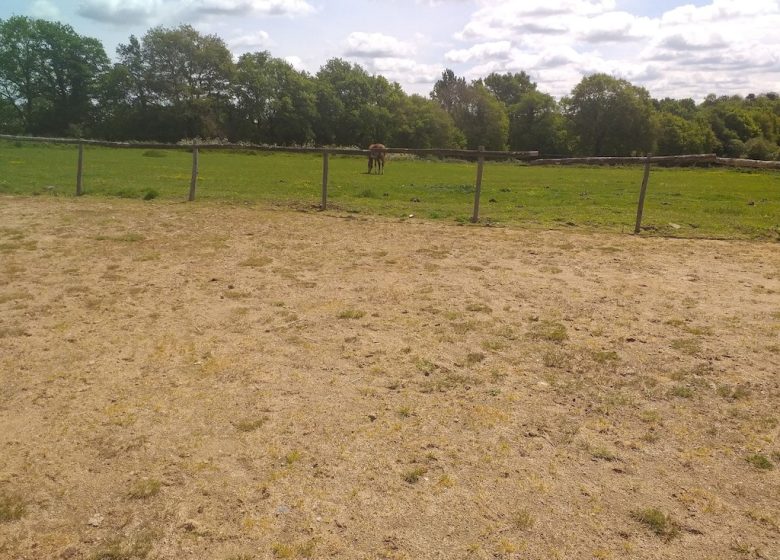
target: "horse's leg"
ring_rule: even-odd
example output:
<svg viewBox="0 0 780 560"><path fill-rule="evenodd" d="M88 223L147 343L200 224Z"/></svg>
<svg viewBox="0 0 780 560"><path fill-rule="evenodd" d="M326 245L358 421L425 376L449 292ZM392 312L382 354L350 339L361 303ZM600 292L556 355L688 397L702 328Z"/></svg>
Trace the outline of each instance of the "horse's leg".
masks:
<svg viewBox="0 0 780 560"><path fill-rule="evenodd" d="M368 174L371 174L372 169L373 165L373 159L371 155L369 153L368 160Z"/></svg>

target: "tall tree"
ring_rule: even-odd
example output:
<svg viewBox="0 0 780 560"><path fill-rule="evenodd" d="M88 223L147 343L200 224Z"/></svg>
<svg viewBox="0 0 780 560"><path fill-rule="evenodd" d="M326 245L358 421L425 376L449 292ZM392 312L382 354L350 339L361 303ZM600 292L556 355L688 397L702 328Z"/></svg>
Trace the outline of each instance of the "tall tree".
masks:
<svg viewBox="0 0 780 560"><path fill-rule="evenodd" d="M476 149L479 145L491 150L501 150L506 148L509 124L505 106L479 81L469 84L462 78L456 76L449 68L435 84L431 96L435 100L451 115L457 127L463 132L468 149Z"/></svg>
<svg viewBox="0 0 780 560"><path fill-rule="evenodd" d="M4 21L0 20L0 95L16 108L26 130L33 133L69 134L82 134L92 121L98 85L109 68L109 62L101 43L96 39L78 35L70 26L44 20L16 16Z"/></svg>
<svg viewBox="0 0 780 560"><path fill-rule="evenodd" d="M394 124L393 131L389 141L390 145L424 149L437 148L462 148L465 144L465 138L460 130L456 126L451 116L436 102L418 95L413 95L402 99L401 103L395 109L393 114Z"/></svg>
<svg viewBox="0 0 780 560"><path fill-rule="evenodd" d="M464 104L468 86L465 79L461 77L457 77L451 69L446 69L442 74L441 78L436 82L431 93L431 98L437 101L448 113L453 114Z"/></svg>
<svg viewBox="0 0 780 560"><path fill-rule="evenodd" d="M233 135L256 142L279 144L305 144L311 142L314 138L312 123L316 115L314 85L309 77L296 71L291 65L283 60L274 58L267 52L256 52L242 55L237 63L233 86L233 93L237 125Z"/></svg>
<svg viewBox="0 0 780 560"><path fill-rule="evenodd" d="M145 128L141 133L144 137L155 137L161 140L178 140L183 137L223 137L226 131L225 123L230 97L230 86L234 68L232 57L223 40L215 35L203 35L188 24L174 28L155 27L149 30L139 42L133 35L128 44L119 46L117 50L129 86L127 99L143 117Z"/></svg>
<svg viewBox="0 0 780 560"><path fill-rule="evenodd" d="M550 95L533 90L521 94L516 102L508 108L509 118L509 145L514 150L538 150L544 154L569 155L570 148L565 119L561 112L554 98Z"/></svg>
<svg viewBox="0 0 780 560"><path fill-rule="evenodd" d="M386 142L392 131L393 125L393 107L405 95L398 84L389 82L383 77L370 75L359 65L336 58L328 61L316 75L317 105L319 116L315 125L316 141L321 144L334 143L344 145L366 145L376 142Z"/></svg>
<svg viewBox="0 0 780 560"><path fill-rule="evenodd" d="M529 75L523 71L516 73L505 73L507 74L492 73L483 80L478 80L477 83L484 83L485 87L500 101L506 106L509 107L520 102L524 96L537 91L537 84L531 80Z"/></svg>
<svg viewBox="0 0 780 560"><path fill-rule="evenodd" d="M627 81L604 74L595 74L584 78L573 90L571 97L562 100L577 141L578 151L586 155L615 156L646 152L652 149L655 138L655 132L653 128L653 114L654 110L649 94L645 89L633 85Z"/></svg>
<svg viewBox="0 0 780 560"><path fill-rule="evenodd" d="M694 117L688 120L674 113L663 111L658 114L657 123L658 138L656 152L660 155L670 155L708 153L720 148L720 144L707 123Z"/></svg>

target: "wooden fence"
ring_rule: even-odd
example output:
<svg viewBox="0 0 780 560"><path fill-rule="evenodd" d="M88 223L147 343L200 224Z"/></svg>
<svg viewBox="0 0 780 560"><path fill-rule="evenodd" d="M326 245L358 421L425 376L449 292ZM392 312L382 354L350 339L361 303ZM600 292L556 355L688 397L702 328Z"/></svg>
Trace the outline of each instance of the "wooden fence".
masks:
<svg viewBox="0 0 780 560"><path fill-rule="evenodd" d="M369 150L347 148L266 146L253 144L207 143L179 144L118 142L78 139L69 139L4 135L0 134L0 139L18 141L78 145L78 153L76 194L80 197L83 193L83 149L85 145L90 146L117 148L144 149L186 150L192 152L192 172L188 197L189 201L195 201L199 168L199 155L201 150L250 150L264 152L271 152L321 154L323 159L322 174L322 192L320 209L327 209L329 162L329 155L342 155L369 156ZM504 159L531 160L540 156L538 151L487 151L481 146L478 150L386 148L386 153L459 158L460 159L475 159L477 163L476 189L472 222L476 223L479 218L479 203L484 163L486 159Z"/></svg>
<svg viewBox="0 0 780 560"><path fill-rule="evenodd" d="M538 151L489 151L480 146L479 150L432 149L387 148L385 153L459 158L477 161L474 204L471 223L478 222L484 163L486 159L511 159L528 161L529 165L611 165L644 164L644 171L639 196L634 233L640 234L645 199L649 181L651 165L682 166L701 164L709 164L740 168L773 169L780 170L780 161L763 161L733 158L721 158L713 154L701 154L669 156L619 157L594 157L541 159ZM262 152L322 154L322 180L320 209L325 210L327 206L329 163L329 155L369 156L369 150L347 148L270 146L250 144L210 143L176 144L135 142L117 142L93 140L17 136L0 134L0 140L78 145L76 196L84 194L83 183L84 146L138 149L186 150L192 152L192 170L188 200L195 201L199 169L199 155L201 150L250 150Z"/></svg>

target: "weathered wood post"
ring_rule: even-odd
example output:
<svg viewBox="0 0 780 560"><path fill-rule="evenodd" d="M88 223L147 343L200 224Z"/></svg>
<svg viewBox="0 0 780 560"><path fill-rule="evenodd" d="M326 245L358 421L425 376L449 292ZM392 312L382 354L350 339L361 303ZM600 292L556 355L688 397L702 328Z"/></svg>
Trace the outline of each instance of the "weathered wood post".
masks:
<svg viewBox="0 0 780 560"><path fill-rule="evenodd" d="M197 182L199 171L199 150L197 145L194 145L192 152L192 171L190 187L188 201L194 201L195 197Z"/></svg>
<svg viewBox="0 0 780 560"><path fill-rule="evenodd" d="M471 223L477 223L479 219L479 210L481 191L483 173L484 161L485 161L484 156L480 155L478 158L477 175L476 179L474 207ZM479 151L484 152L484 146L479 146Z"/></svg>
<svg viewBox="0 0 780 560"><path fill-rule="evenodd" d="M645 163L643 179L640 191L635 228L634 230L634 234L638 234L640 233L645 197L649 179L651 159L652 154L647 154L646 162Z"/></svg>
<svg viewBox="0 0 780 560"><path fill-rule="evenodd" d="M77 175L76 192L76 196L81 196L83 193L83 143L79 142L78 147L78 154Z"/></svg>
<svg viewBox="0 0 780 560"><path fill-rule="evenodd" d="M326 210L327 206L327 192L328 184L329 162L329 154L326 150L323 153L322 182L322 194L320 210Z"/></svg>

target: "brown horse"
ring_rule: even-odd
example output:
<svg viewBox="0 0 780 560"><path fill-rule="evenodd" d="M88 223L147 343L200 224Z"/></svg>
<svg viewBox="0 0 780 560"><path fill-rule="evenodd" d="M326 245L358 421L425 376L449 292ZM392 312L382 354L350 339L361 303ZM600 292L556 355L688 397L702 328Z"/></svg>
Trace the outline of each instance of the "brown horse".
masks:
<svg viewBox="0 0 780 560"><path fill-rule="evenodd" d="M368 173L370 174L375 165L378 174L383 174L385 159L386 148L385 145L376 143L369 146L368 165Z"/></svg>

